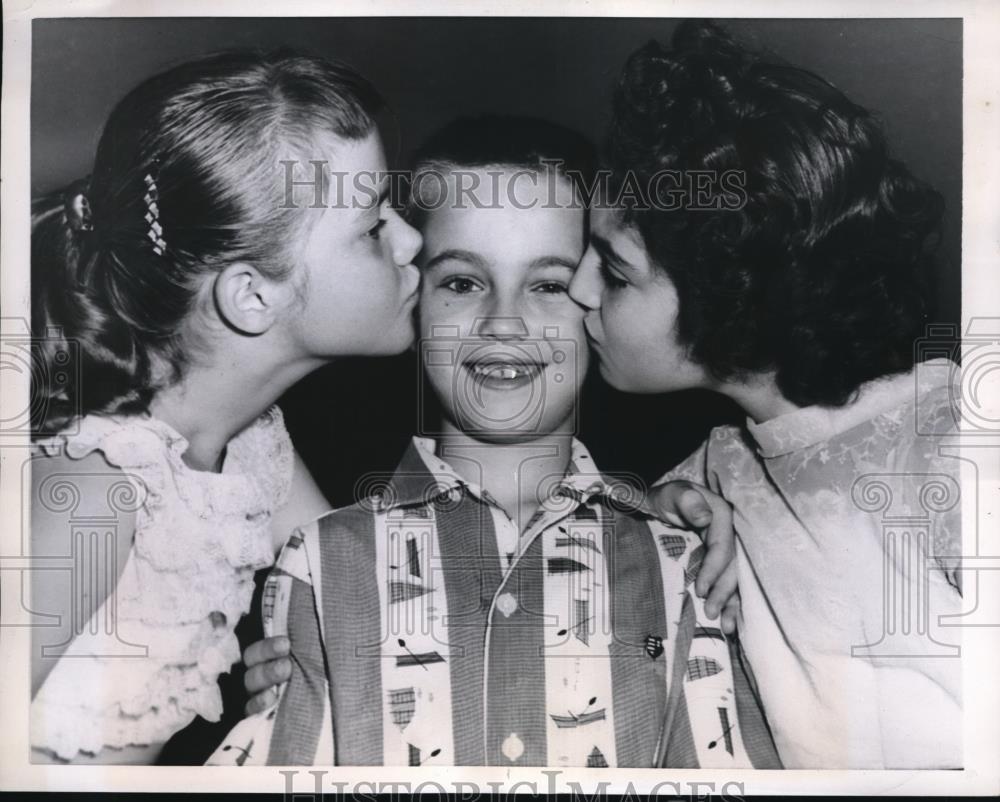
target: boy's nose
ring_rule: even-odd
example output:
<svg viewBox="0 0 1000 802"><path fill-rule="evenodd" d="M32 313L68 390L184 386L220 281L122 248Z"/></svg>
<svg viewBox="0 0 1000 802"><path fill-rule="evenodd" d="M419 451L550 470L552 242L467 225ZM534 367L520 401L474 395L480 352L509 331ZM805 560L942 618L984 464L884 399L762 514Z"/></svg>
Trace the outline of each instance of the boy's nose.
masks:
<svg viewBox="0 0 1000 802"><path fill-rule="evenodd" d="M594 310L600 307L604 284L599 272L599 257L592 249L588 249L576 270L568 288L569 295L575 302L589 310Z"/></svg>
<svg viewBox="0 0 1000 802"><path fill-rule="evenodd" d="M489 337L500 339L523 339L529 336L527 324L521 316L490 315L478 318L474 321L472 333L474 336Z"/></svg>

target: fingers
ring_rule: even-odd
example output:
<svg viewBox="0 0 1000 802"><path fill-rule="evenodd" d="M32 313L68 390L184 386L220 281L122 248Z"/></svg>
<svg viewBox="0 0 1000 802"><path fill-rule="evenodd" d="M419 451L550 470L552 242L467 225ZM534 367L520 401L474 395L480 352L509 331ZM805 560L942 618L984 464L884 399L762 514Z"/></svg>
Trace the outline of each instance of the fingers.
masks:
<svg viewBox="0 0 1000 802"><path fill-rule="evenodd" d="M740 597L738 593L731 596L726 603L721 616L720 626L724 633L728 635L733 635L737 634L739 617L741 609Z"/></svg>
<svg viewBox="0 0 1000 802"><path fill-rule="evenodd" d="M250 645L243 653L243 662L248 669L260 664L289 654L290 644L288 638L284 636L276 636L269 638L265 638Z"/></svg>
<svg viewBox="0 0 1000 802"><path fill-rule="evenodd" d="M247 670L244 676L244 686L248 694L253 696L288 680L291 673L291 658L283 657L258 664Z"/></svg>
<svg viewBox="0 0 1000 802"><path fill-rule="evenodd" d="M677 503L682 525L687 524L686 528L694 528L698 529L710 525L713 518L713 511L700 491L691 485L681 491Z"/></svg>
<svg viewBox="0 0 1000 802"><path fill-rule="evenodd" d="M245 705L244 710L246 716L250 716L265 711L277 702L278 693L276 688L272 687L252 697Z"/></svg>
<svg viewBox="0 0 1000 802"><path fill-rule="evenodd" d="M709 524L712 519L712 509L699 489L691 483L683 480L677 480L651 488L640 506L641 510L673 525L686 529L700 529Z"/></svg>
<svg viewBox="0 0 1000 802"><path fill-rule="evenodd" d="M703 537L706 548L706 553L695 584L695 591L699 597L705 597L710 589L719 583L728 567L735 562L735 535L733 527L731 508L726 500L706 492L706 499L712 510L712 519ZM718 592L724 594L723 598L717 599L720 610L724 601L735 589L735 567L732 586L723 585Z"/></svg>
<svg viewBox="0 0 1000 802"><path fill-rule="evenodd" d="M738 584L737 566L734 559L725 567L717 580L712 586L705 603L706 614L714 620L724 609L732 597L737 594Z"/></svg>

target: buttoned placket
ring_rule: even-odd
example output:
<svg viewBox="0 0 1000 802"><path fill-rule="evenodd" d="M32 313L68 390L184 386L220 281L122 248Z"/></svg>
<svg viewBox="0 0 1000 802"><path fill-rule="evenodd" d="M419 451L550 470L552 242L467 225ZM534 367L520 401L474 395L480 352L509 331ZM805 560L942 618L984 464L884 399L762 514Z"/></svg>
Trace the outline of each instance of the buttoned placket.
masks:
<svg viewBox="0 0 1000 802"><path fill-rule="evenodd" d="M597 494L604 490L603 485L592 483L586 490L579 501L567 509L555 511L546 508L543 503L541 516L536 513L523 533L518 533L516 524L501 507L490 499L480 499L489 507L495 526L503 528L505 543L512 531L516 537L517 548L509 565L501 548L501 579L493 595L486 617L486 629L484 636L482 699L484 719L483 736L483 752L485 759L489 762L489 703L488 696L490 661L490 648L493 630L492 623L497 612L507 617L517 610L518 599L506 589L506 585L522 557L537 538L551 527L557 525L574 514L579 507L585 505ZM511 733L504 742L504 747L521 745L517 733ZM572 488L572 484L564 481L561 486ZM501 538L498 528L498 547ZM517 758L509 758L513 763Z"/></svg>

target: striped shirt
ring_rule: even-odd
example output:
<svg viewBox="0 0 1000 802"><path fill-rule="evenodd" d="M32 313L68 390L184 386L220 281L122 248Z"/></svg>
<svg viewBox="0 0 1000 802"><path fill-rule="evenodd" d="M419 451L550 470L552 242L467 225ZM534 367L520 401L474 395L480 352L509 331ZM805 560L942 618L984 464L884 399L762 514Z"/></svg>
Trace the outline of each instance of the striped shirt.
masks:
<svg viewBox="0 0 1000 802"><path fill-rule="evenodd" d="M275 708L241 722L210 762L294 765L445 765L691 767L780 767L742 652L706 615L692 587L704 549L698 537L625 509L582 445L575 441L567 475L553 478L536 513L521 532L485 490L464 480L435 452L433 441L416 437L383 492L349 508L333 511L297 532L285 547L265 590L265 625L269 634L289 634L293 672Z"/></svg>

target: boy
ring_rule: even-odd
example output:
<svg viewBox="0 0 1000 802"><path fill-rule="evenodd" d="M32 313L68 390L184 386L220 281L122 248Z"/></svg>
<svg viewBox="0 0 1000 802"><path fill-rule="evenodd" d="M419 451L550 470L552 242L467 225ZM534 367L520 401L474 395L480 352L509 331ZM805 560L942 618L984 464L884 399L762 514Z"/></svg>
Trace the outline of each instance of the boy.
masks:
<svg viewBox="0 0 1000 802"><path fill-rule="evenodd" d="M585 246L586 220L572 171L588 172L589 147L572 133L537 120L493 118L455 122L425 146L412 179L411 214L424 236L420 308L421 350L426 379L440 410L430 437L416 437L382 491L300 529L285 549L265 595L265 619L278 631L287 620L293 670L277 708L240 726L217 753L221 759L282 764L409 765L780 767L737 648L707 616L691 586L704 549L698 538L628 510L620 500L625 487L600 474L583 445L573 438L577 397L589 362L581 308L566 293Z"/></svg>

